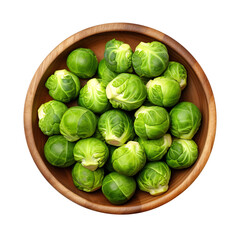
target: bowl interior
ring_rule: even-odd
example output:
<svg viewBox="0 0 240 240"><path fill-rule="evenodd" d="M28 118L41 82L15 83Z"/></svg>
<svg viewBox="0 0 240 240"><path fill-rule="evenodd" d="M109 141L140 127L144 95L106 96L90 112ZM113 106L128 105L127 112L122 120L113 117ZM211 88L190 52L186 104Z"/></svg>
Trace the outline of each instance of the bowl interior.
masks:
<svg viewBox="0 0 240 240"><path fill-rule="evenodd" d="M63 169L51 166L45 159L43 152L43 148L47 138L40 130L38 126L38 120L37 111L41 104L51 100L47 90L44 85L48 77L56 70L67 68L66 63L66 59L69 53L73 50L80 47L89 48L94 51L99 61L103 58L105 45L107 41L114 38L129 43L133 50L142 41L147 42L159 40L143 33L128 31L109 31L100 33L93 34L78 41L74 42L61 52L51 63L42 74L39 80L35 95L33 99L32 112L32 127L34 143L41 158L41 165L44 165L52 175L55 181L63 185L70 194L64 194L63 191L59 191L75 202L92 209L105 212L124 213L138 212L146 210L165 203L167 198L177 189L179 185L184 184L189 175L199 167L199 161L201 161L203 151L208 132L208 127L209 111L207 98L201 81L193 68L193 64L186 60L184 56L175 48L173 49L168 43L168 39L163 38L161 41L165 44L168 49L171 61L177 61L183 64L187 70L188 74L188 86L182 91L181 101L186 100L194 103L200 110L203 116L201 127L194 138L199 148L199 156L197 162L191 167L185 170L172 170L172 176L170 182L169 190L162 195L154 197L144 192L138 190L132 199L122 206L114 206L108 202L106 198L102 195L101 190L91 193L87 193L80 191L74 186L71 175L71 167ZM83 87L87 80L80 80ZM76 101L67 105L69 106L76 105ZM35 161L39 168L39 160ZM53 181L49 182L54 186ZM191 184L187 182L187 186Z"/></svg>

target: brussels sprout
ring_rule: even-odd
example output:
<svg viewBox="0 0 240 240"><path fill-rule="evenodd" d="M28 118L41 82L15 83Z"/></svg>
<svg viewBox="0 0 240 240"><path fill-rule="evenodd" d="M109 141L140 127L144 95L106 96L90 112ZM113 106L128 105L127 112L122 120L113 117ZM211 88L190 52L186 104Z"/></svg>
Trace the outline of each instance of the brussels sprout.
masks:
<svg viewBox="0 0 240 240"><path fill-rule="evenodd" d="M62 70L58 70L54 72L54 74L49 77L46 82L45 85L49 90L49 95L54 99L63 102L69 102L77 97L79 93L80 89L80 82L77 76L76 76L72 73L64 69Z"/></svg>
<svg viewBox="0 0 240 240"><path fill-rule="evenodd" d="M106 60L104 59L102 59L99 64L98 67L98 75L101 80L101 82L102 86L107 87L108 83L114 79L118 74L119 73L116 73L110 70L106 65Z"/></svg>
<svg viewBox="0 0 240 240"><path fill-rule="evenodd" d="M133 176L137 174L144 166L146 162L146 156L144 150L140 145L138 142L133 141L129 141L128 143L116 149L113 153L112 158L112 162L114 170L119 173L128 176Z"/></svg>
<svg viewBox="0 0 240 240"><path fill-rule="evenodd" d="M78 102L79 105L88 109L89 109L95 113L102 113L109 109L111 106L108 99L106 95L106 89L101 85L99 80L95 78L88 80L87 84L81 89L79 97Z"/></svg>
<svg viewBox="0 0 240 240"><path fill-rule="evenodd" d="M65 112L68 108L67 107L64 103L54 100L51 100L51 101L45 103L40 106L38 110L39 126L39 127L44 134L50 136L56 134L60 134L59 125L62 117Z"/></svg>
<svg viewBox="0 0 240 240"><path fill-rule="evenodd" d="M106 162L108 158L109 154L109 152L108 148L106 144L100 140L95 138L86 138L88 139L83 139L78 141L75 146L73 151L74 157L75 160L79 162L85 167L92 171L95 171L98 167L102 167Z"/></svg>
<svg viewBox="0 0 240 240"><path fill-rule="evenodd" d="M172 78L177 81L180 85L182 91L186 86L187 84L187 72L184 66L178 62L170 61L167 68L163 74L163 76Z"/></svg>
<svg viewBox="0 0 240 240"><path fill-rule="evenodd" d="M143 148L146 154L147 158L147 160L152 161L158 161L162 159L163 157L167 152L172 143L172 139L170 134L165 134L164 136L158 139L154 140L145 140L141 138L138 139L138 141Z"/></svg>
<svg viewBox="0 0 240 240"><path fill-rule="evenodd" d="M113 153L117 148L116 146L108 145L109 151L109 157L105 165L103 166L110 172L111 172L115 171L113 167L112 157Z"/></svg>
<svg viewBox="0 0 240 240"><path fill-rule="evenodd" d="M121 73L125 72L131 67L132 61L132 56L133 52L130 46L129 45L124 43L124 42L113 39L106 43L104 55L104 59L105 57L107 67L112 71L117 73Z"/></svg>
<svg viewBox="0 0 240 240"><path fill-rule="evenodd" d="M93 77L96 72L98 66L98 62L97 58L95 54L91 49L85 48L78 48L73 51L68 55L66 63L70 71L77 75L78 77L83 78L89 78Z"/></svg>
<svg viewBox="0 0 240 240"><path fill-rule="evenodd" d="M120 146L124 144L125 142L134 138L135 132L134 134L133 122L131 118L124 112L120 110L109 110L101 115L98 122L98 128L100 133L108 144L116 146Z"/></svg>
<svg viewBox="0 0 240 240"><path fill-rule="evenodd" d="M132 61L133 67L136 73L141 77L156 77L162 74L167 67L169 59L168 51L167 50L166 46L160 42L154 41L153 42L147 43L141 42L136 48L134 54L133 52Z"/></svg>
<svg viewBox="0 0 240 240"><path fill-rule="evenodd" d="M181 89L179 83L173 79L166 77L159 77L152 80L151 80L146 84L147 90L147 94L149 101L156 105L163 107L171 107L175 105L179 100L181 95Z"/></svg>
<svg viewBox="0 0 240 240"><path fill-rule="evenodd" d="M72 142L75 141L79 140L81 138L87 138L93 135L96 129L97 123L97 119L94 113L91 111L83 107L77 106L75 106L70 108L66 111L62 117L60 124L60 132L67 140Z"/></svg>
<svg viewBox="0 0 240 240"><path fill-rule="evenodd" d="M110 82L107 86L106 91L107 97L114 108L120 108L124 110L130 111L139 108L145 100L147 96L147 92L146 87L140 78L133 74L123 73L121 74L120 74Z"/></svg>
<svg viewBox="0 0 240 240"><path fill-rule="evenodd" d="M62 135L55 135L50 137L49 137L47 141L44 146L44 153L45 157L50 164L54 166L61 167L67 167L71 165L75 162L73 154L73 151L75 144L66 140Z"/></svg>
<svg viewBox="0 0 240 240"><path fill-rule="evenodd" d="M137 177L137 182L140 189L141 190L149 193L154 196L159 195L167 191L169 186L168 186L171 175L171 171L167 164L166 163L161 161L162 162L151 162L147 163L143 169L140 172Z"/></svg>
<svg viewBox="0 0 240 240"><path fill-rule="evenodd" d="M136 133L140 138L147 139L158 139L161 137L168 131L170 123L169 115L167 111L163 108L158 106L142 106L135 112L135 116L134 127Z"/></svg>
<svg viewBox="0 0 240 240"><path fill-rule="evenodd" d="M192 140L180 139L174 139L172 144L166 156L166 163L167 163L169 167L176 169L182 169L187 168L193 165L193 163L197 160L198 154L198 147L196 143Z"/></svg>
<svg viewBox="0 0 240 240"><path fill-rule="evenodd" d="M79 163L76 163L73 168L72 171L72 177L74 185L80 190L82 190L86 192L93 192L101 188L104 176L104 169L102 168L97 169L96 171L92 171L84 167Z"/></svg>
<svg viewBox="0 0 240 240"><path fill-rule="evenodd" d="M200 111L197 106L190 102L180 102L173 108L172 109L169 114L171 123L170 130L173 136L184 139L192 139L192 138L198 130L201 124L201 122L202 116Z"/></svg>
<svg viewBox="0 0 240 240"><path fill-rule="evenodd" d="M134 195L136 188L136 183L133 177L125 176L116 172L111 172L113 173L110 173L104 177L102 187L102 191L105 197L113 204L119 205L125 203Z"/></svg>

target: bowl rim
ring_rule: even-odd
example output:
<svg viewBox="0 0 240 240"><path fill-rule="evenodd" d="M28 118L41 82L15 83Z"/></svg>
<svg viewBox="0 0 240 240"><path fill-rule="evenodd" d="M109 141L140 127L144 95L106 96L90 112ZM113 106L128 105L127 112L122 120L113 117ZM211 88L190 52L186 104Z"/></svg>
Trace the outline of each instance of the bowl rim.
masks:
<svg viewBox="0 0 240 240"><path fill-rule="evenodd" d="M142 25L131 23L118 22L114 23L109 23L93 26L80 31L74 34L63 41L56 47L52 50L39 66L32 79L27 92L24 108L24 127L25 135L28 147L34 161L40 171L45 178L56 190L69 199L78 204L89 209L106 213L123 214L142 212L156 208L172 200L188 188L198 176L206 164L210 155L214 143L216 132L216 107L213 93L209 82L204 72L201 67L192 55L180 44L175 40L158 30ZM51 173L45 165L37 149L33 134L32 123L32 111L34 99L38 85L44 73L49 66L58 56L62 52L73 44L87 37L94 35L114 31L123 31L139 33L156 39L161 42L165 43L185 58L194 71L202 85L206 96L209 114L207 136L201 157L197 167L193 168L185 180L169 193L153 200L147 203L142 204L138 206L114 206L104 205L97 203L93 203L72 192L56 179Z"/></svg>

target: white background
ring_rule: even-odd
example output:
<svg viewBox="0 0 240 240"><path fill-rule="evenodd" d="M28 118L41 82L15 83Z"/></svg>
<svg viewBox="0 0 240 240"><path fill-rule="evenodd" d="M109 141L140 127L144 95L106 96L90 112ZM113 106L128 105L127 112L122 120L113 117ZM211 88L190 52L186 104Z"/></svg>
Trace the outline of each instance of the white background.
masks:
<svg viewBox="0 0 240 240"><path fill-rule="evenodd" d="M0 239L116 239L240 239L240 186L239 124L240 70L240 18L238 1L204 1L152 1L124 1L76 1L70 0L12 1L1 1L0 10L0 62L1 69L0 80L0 102L1 106L0 121L1 152L0 193ZM114 215L101 213L86 209L70 201L60 194L46 181L37 168L32 159L26 144L23 125L23 108L28 86L35 72L42 61L58 44L71 35L88 27L108 22L128 22L142 24L159 30L175 39L191 52L203 68L211 84L215 97L217 108L217 132L214 147L208 162L199 177L184 193L165 205L150 211L138 214L126 215Z"/></svg>

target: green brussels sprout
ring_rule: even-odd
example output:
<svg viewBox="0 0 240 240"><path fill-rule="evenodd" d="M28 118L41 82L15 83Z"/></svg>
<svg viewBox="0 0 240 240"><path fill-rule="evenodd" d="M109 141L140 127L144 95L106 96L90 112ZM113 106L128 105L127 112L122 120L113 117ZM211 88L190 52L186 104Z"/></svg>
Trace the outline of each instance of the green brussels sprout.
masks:
<svg viewBox="0 0 240 240"><path fill-rule="evenodd" d="M171 107L175 105L179 100L181 96L181 89L179 83L173 79L166 77L158 77L153 80L151 80L146 84L147 90L147 96L150 102L151 102L156 105L163 107Z"/></svg>
<svg viewBox="0 0 240 240"><path fill-rule="evenodd" d="M75 144L66 140L62 135L56 135L49 137L47 141L44 146L44 154L46 159L51 165L59 167L67 167L71 165L75 162L73 154L73 151Z"/></svg>
<svg viewBox="0 0 240 240"><path fill-rule="evenodd" d="M81 89L79 97L78 102L79 105L88 109L94 112L95 113L102 113L109 109L111 106L108 99L106 95L106 89L101 85L99 80L95 78L88 80L87 84Z"/></svg>
<svg viewBox="0 0 240 240"><path fill-rule="evenodd" d="M147 140L140 138L139 137L138 141L143 148L146 154L147 160L152 161L158 161L162 159L163 157L167 152L172 143L172 139L170 134L165 134L164 136L158 139L154 140Z"/></svg>
<svg viewBox="0 0 240 240"><path fill-rule="evenodd" d="M172 135L178 138L187 139L192 139L192 138L198 130L201 124L201 122L202 116L200 111L197 106L190 102L181 102L176 105L176 106L172 108L169 115L171 124L170 129Z"/></svg>
<svg viewBox="0 0 240 240"><path fill-rule="evenodd" d="M97 123L97 119L94 113L91 111L83 107L77 106L75 106L70 108L66 111L62 117L60 124L60 132L67 140L72 142L75 141L79 140L81 138L86 138L91 137L94 133L96 129Z"/></svg>
<svg viewBox="0 0 240 240"><path fill-rule="evenodd" d="M115 171L121 174L128 176L133 176L137 174L144 166L146 162L146 156L144 150L140 145L138 142L133 141L129 141L128 143L118 148L113 152L112 159L112 164Z"/></svg>
<svg viewBox="0 0 240 240"><path fill-rule="evenodd" d="M112 71L108 68L106 64L106 60L103 58L100 62L98 66L98 75L101 80L101 82L102 86L106 88L109 82L110 82L119 74Z"/></svg>
<svg viewBox="0 0 240 240"><path fill-rule="evenodd" d="M124 73L120 74L110 82L107 86L106 91L107 97L114 108L120 108L124 110L131 111L140 107L145 100L147 96L147 92L146 87L142 81L137 75L127 73Z"/></svg>
<svg viewBox="0 0 240 240"><path fill-rule="evenodd" d="M109 152L108 148L106 144L100 140L95 138L89 138L85 139L82 139L77 142L75 146L73 152L75 161L81 162L81 163L84 167L90 169L88 170L94 171L98 168L102 167L106 162L108 158L109 154Z"/></svg>
<svg viewBox="0 0 240 240"><path fill-rule="evenodd" d="M122 73L127 71L131 67L132 61L132 56L133 52L129 44L125 44L124 42L113 39L106 43L104 55L104 59L105 57L107 67L112 71L118 73Z"/></svg>
<svg viewBox="0 0 240 240"><path fill-rule="evenodd" d="M186 87L187 83L187 72L184 66L178 62L170 61L167 68L163 74L163 76L171 78L175 80L180 84L181 90L182 90Z"/></svg>
<svg viewBox="0 0 240 240"><path fill-rule="evenodd" d="M45 103L40 106L38 110L39 126L39 127L44 134L50 136L56 134L60 134L59 124L63 115L68 108L67 107L64 103L55 100L51 100L51 101Z"/></svg>
<svg viewBox="0 0 240 240"><path fill-rule="evenodd" d="M98 65L98 61L96 56L94 52L90 49L86 48L79 48L74 50L68 55L66 64L70 71L77 75L78 77L83 78L90 78L94 76L97 70Z"/></svg>
<svg viewBox="0 0 240 240"><path fill-rule="evenodd" d="M165 45L160 42L156 41L152 41L154 42L147 43L141 42L136 48L134 54L133 52L132 61L133 67L136 73L141 77L147 77L149 78L156 77L162 74L167 67L169 59L169 57L167 49Z"/></svg>
<svg viewBox="0 0 240 240"><path fill-rule="evenodd" d="M98 122L98 128L100 133L108 144L116 146L120 146L122 145L129 140L133 139L135 135L133 126L133 122L129 115L128 115L124 112L120 110L109 110L101 115Z"/></svg>
<svg viewBox="0 0 240 240"><path fill-rule="evenodd" d="M75 99L78 95L80 90L80 82L77 76L76 76L72 73L64 69L62 70L58 70L53 73L47 80L45 84L46 88L50 89L49 90L49 95L54 99L63 102L70 102L70 101Z"/></svg>
<svg viewBox="0 0 240 240"><path fill-rule="evenodd" d="M167 164L166 163L161 161L160 162L156 161L158 162L150 162L146 164L144 168L140 171L137 177L137 182L140 190L150 193L152 195L156 196L161 194L167 191L169 186L168 186L171 175L171 171Z"/></svg>
<svg viewBox="0 0 240 240"><path fill-rule="evenodd" d="M198 147L196 143L192 140L180 139L174 139L172 144L166 156L166 163L167 163L169 167L176 169L183 169L192 166L197 159L198 155Z"/></svg>
<svg viewBox="0 0 240 240"><path fill-rule="evenodd" d="M87 192L93 192L101 188L104 176L104 169L102 168L97 169L96 171L92 171L82 166L81 163L76 163L73 168L72 171L72 177L74 185L80 190Z"/></svg>
<svg viewBox="0 0 240 240"><path fill-rule="evenodd" d="M102 191L105 197L113 204L119 205L122 204L126 203L134 194L136 189L136 183L133 177L126 176L118 173L116 172L112 172L110 173L104 177L102 187Z"/></svg>
<svg viewBox="0 0 240 240"><path fill-rule="evenodd" d="M170 125L170 121L168 112L163 108L158 106L142 106L135 112L135 116L134 127L136 133L140 138L147 139L158 139L164 135L168 130Z"/></svg>
<svg viewBox="0 0 240 240"><path fill-rule="evenodd" d="M116 146L108 145L109 151L109 157L105 165L103 166L110 172L111 172L115 171L113 167L113 163L112 158L113 153L117 148Z"/></svg>

